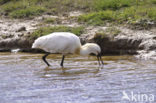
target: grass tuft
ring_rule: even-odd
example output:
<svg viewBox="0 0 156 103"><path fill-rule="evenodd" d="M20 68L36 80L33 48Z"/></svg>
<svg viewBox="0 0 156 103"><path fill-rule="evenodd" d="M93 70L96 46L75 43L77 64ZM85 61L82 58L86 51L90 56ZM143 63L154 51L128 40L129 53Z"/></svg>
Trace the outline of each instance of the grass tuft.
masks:
<svg viewBox="0 0 156 103"><path fill-rule="evenodd" d="M71 32L79 36L84 32L83 27L82 26L78 27L74 27L62 26L56 26L54 27L42 27L38 29L30 35L30 37L35 39L41 36L47 35L53 32Z"/></svg>
<svg viewBox="0 0 156 103"><path fill-rule="evenodd" d="M155 21L156 21L156 7L153 7L152 9L151 7L147 13L148 17Z"/></svg>
<svg viewBox="0 0 156 103"><path fill-rule="evenodd" d="M78 22L86 22L87 24L97 26L105 24L107 20L109 22L110 21L114 21L115 19L115 14L114 16L115 12L114 11L108 10L107 11L103 11L91 13L82 15L78 17Z"/></svg>
<svg viewBox="0 0 156 103"><path fill-rule="evenodd" d="M45 9L41 7L35 6L37 7L30 7L25 9L21 9L11 12L9 15L14 18L31 18L33 16L39 15L45 11Z"/></svg>
<svg viewBox="0 0 156 103"><path fill-rule="evenodd" d="M96 35L95 33L94 38L99 38L103 39L104 38L109 38L107 37L112 38L113 38L118 35L121 31L118 29L114 27L109 27L104 30L96 32Z"/></svg>
<svg viewBox="0 0 156 103"><path fill-rule="evenodd" d="M94 9L99 11L100 9L100 11L103 10L112 9L113 10L117 10L123 7L129 7L132 3L134 0L94 0L93 5Z"/></svg>

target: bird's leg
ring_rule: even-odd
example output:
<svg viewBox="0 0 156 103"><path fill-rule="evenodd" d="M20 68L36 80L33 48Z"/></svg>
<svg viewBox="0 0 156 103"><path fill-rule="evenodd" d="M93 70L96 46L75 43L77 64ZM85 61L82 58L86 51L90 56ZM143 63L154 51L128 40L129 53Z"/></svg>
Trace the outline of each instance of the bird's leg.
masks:
<svg viewBox="0 0 156 103"><path fill-rule="evenodd" d="M102 64L103 65L104 65L103 61L101 57L101 56L100 52L97 56L97 58L100 66ZM100 63L101 60L101 64Z"/></svg>
<svg viewBox="0 0 156 103"><path fill-rule="evenodd" d="M99 55L97 55L97 57L99 65L100 65Z"/></svg>
<svg viewBox="0 0 156 103"><path fill-rule="evenodd" d="M42 58L45 63L49 66L51 65L46 61L46 57L51 53L46 53Z"/></svg>
<svg viewBox="0 0 156 103"><path fill-rule="evenodd" d="M103 61L101 57L101 54L99 54L99 57L101 61L102 65L104 65Z"/></svg>
<svg viewBox="0 0 156 103"><path fill-rule="evenodd" d="M61 64L60 64L63 68L63 63L64 61L65 55L63 55L62 58Z"/></svg>

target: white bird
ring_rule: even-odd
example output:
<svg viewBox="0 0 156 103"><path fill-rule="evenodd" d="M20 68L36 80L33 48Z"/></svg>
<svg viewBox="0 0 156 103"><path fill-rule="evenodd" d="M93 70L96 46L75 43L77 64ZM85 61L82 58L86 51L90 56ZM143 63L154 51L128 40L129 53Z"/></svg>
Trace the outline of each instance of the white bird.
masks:
<svg viewBox="0 0 156 103"><path fill-rule="evenodd" d="M66 54L77 54L85 56L86 55L94 54L98 57L97 58L100 66L100 61L101 59L101 63L104 64L101 57L101 49L98 44L92 43L86 43L85 45L81 46L80 40L79 37L72 33L68 32L56 32L52 33L48 35L40 37L36 39L32 46L32 48L36 48L41 49L47 52L42 58L45 63L49 66L51 65L46 61L46 57L50 54L55 53L59 53L63 55L62 58L61 64L60 64L63 68L63 64L64 60Z"/></svg>

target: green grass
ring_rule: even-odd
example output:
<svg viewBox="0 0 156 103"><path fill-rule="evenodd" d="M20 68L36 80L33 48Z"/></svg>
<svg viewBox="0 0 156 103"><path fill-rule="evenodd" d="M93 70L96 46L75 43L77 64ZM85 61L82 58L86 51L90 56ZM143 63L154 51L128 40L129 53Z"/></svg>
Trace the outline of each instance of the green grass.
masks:
<svg viewBox="0 0 156 103"><path fill-rule="evenodd" d="M30 36L31 38L35 39L41 36L51 34L49 33L56 32L71 32L79 36L84 32L83 27L79 26L81 27L75 27L61 26L57 26L53 27L42 27L33 32Z"/></svg>
<svg viewBox="0 0 156 103"><path fill-rule="evenodd" d="M5 15L8 15L11 16L12 15L11 13L13 12L15 12L21 9L24 9L27 8L27 6L26 3L23 3L23 1L20 1L20 2L14 2L14 1L11 1L5 4L6 4L1 6L2 9L1 10ZM11 14L11 15L10 15Z"/></svg>
<svg viewBox="0 0 156 103"><path fill-rule="evenodd" d="M87 11L88 12L105 10L107 9L116 10L121 8L130 6L132 4L131 2L135 0L0 0L0 8L4 14L8 14L10 17L10 13L13 14L12 12L16 13L15 12L21 9L28 9L35 6L39 6L40 8L44 8L47 10L43 11L49 14L62 14L66 12L77 10ZM24 12L19 11L18 14L23 13L20 15L23 15ZM19 16L22 18L25 18L25 16ZM42 13L43 12L39 13L42 14Z"/></svg>
<svg viewBox="0 0 156 103"><path fill-rule="evenodd" d="M134 5L133 7L127 8L122 11L120 11L118 12L117 21L120 22L127 22L131 24L135 24L137 21L141 21L146 19L150 21L156 21L156 7L149 8L145 8L141 6L135 7Z"/></svg>
<svg viewBox="0 0 156 103"><path fill-rule="evenodd" d="M54 23L56 20L56 18L45 18L44 21L46 23Z"/></svg>
<svg viewBox="0 0 156 103"><path fill-rule="evenodd" d="M90 25L97 25L95 26L104 25L106 22L113 21L115 20L115 12L110 10L106 10L108 11L103 11L90 13L82 15L78 17L78 22L85 22Z"/></svg>
<svg viewBox="0 0 156 103"><path fill-rule="evenodd" d="M156 22L156 0L0 0L0 14L2 14L9 17L16 18L31 18L38 15L42 15L44 13L55 15L64 14L69 12L72 11L78 10L86 12L87 13L83 15L78 17L78 22L83 23L90 25L94 25L98 26L101 25L105 25L106 22L123 23L135 24L137 21L141 21L145 19ZM55 20L50 19L48 20L44 22L54 22Z"/></svg>
<svg viewBox="0 0 156 103"><path fill-rule="evenodd" d="M107 10L108 9L117 10L123 7L127 7L131 6L132 2L136 1L134 0L94 0L93 5L93 7L94 9L99 11L100 10Z"/></svg>
<svg viewBox="0 0 156 103"><path fill-rule="evenodd" d="M90 1L88 0L87 1L81 0L0 0L0 10L1 14L4 14L10 16L8 17L19 18L28 18L33 16L37 14L37 15L40 15L44 13L44 12L50 14L54 14L56 15L75 10L86 10L86 11L90 9ZM40 12L40 8L41 10L43 12ZM18 14L17 15L17 16L14 15ZM36 12L37 10L37 13Z"/></svg>
<svg viewBox="0 0 156 103"><path fill-rule="evenodd" d="M6 12L4 13L6 14L10 17L15 18L29 18L33 16L39 15L46 11L46 9L44 7L37 5L36 6L34 1L33 4L29 4L31 3L27 0L12 0L12 1L10 0L10 2L5 3L5 6L4 4L0 7L2 8L2 12Z"/></svg>
<svg viewBox="0 0 156 103"><path fill-rule="evenodd" d="M150 8L147 13L147 16L153 20L156 21L156 7L152 7L154 8Z"/></svg>
<svg viewBox="0 0 156 103"><path fill-rule="evenodd" d="M31 7L23 9L19 9L10 13L9 16L13 18L31 18L33 16L39 15L45 11L45 9L41 7L37 6L33 6L35 7Z"/></svg>
<svg viewBox="0 0 156 103"><path fill-rule="evenodd" d="M146 8L142 6L133 6L123 9L115 11L113 10L108 10L96 12L93 12L79 16L78 18L78 22L87 24L88 25L100 26L105 25L106 22L123 23L125 23L126 22L130 24L134 24L138 21L142 19L148 19L150 21L156 21L156 7L148 8Z"/></svg>
<svg viewBox="0 0 156 103"><path fill-rule="evenodd" d="M46 23L51 24L62 22L58 19L60 18L56 18L50 17L48 18L44 18L43 23L43 24L45 23L48 24Z"/></svg>
<svg viewBox="0 0 156 103"><path fill-rule="evenodd" d="M131 21L135 21L141 17L141 15L145 14L146 13L146 9L145 11L142 11L142 14L140 10L142 10L137 8L138 7L130 7L128 8L127 8L121 11L115 12L118 14L116 20L121 23L121 22L126 21L130 22ZM139 15L139 13L140 13L140 14Z"/></svg>
<svg viewBox="0 0 156 103"><path fill-rule="evenodd" d="M118 29L114 27L109 27L104 30L96 32L96 35L95 33L94 38L98 38L102 39L106 38L110 37L108 38L113 38L118 35L121 31Z"/></svg>

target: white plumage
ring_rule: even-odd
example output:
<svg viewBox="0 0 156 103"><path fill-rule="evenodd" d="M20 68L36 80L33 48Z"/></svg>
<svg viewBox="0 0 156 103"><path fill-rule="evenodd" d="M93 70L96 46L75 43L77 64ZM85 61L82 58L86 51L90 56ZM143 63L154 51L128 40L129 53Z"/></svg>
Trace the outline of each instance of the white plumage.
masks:
<svg viewBox="0 0 156 103"><path fill-rule="evenodd" d="M71 53L75 53L73 52L77 49L75 48L79 48L81 45L81 44L79 39L80 38L75 35L71 33L65 32L57 32L44 36L40 37L36 40L35 41L33 44L32 48L39 48L45 50L46 52L55 53L64 53L62 54Z"/></svg>
<svg viewBox="0 0 156 103"><path fill-rule="evenodd" d="M46 60L46 57L51 53L59 53L63 54L61 65L62 66L63 66L63 62L64 60L65 54L75 54L86 55L93 54L97 55L98 59L98 62L100 58L103 65L103 61L102 61L100 53L101 51L100 47L97 44L93 43L88 43L82 46L81 45L79 37L72 33L66 32L55 32L53 33L52 33L48 35L40 37L37 39L35 41L32 46L32 48L38 48L43 50L49 53L45 54L42 58L47 65L49 66L49 64ZM99 63L100 65L100 62Z"/></svg>

